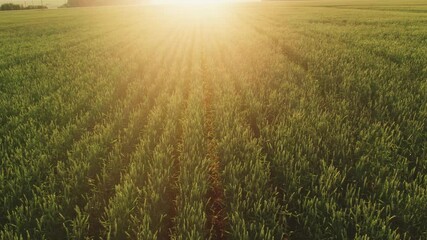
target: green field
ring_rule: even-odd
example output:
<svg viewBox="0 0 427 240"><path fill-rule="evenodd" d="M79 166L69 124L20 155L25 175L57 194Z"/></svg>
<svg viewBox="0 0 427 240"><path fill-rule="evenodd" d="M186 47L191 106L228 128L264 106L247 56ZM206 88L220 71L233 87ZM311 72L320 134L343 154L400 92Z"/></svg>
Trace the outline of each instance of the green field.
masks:
<svg viewBox="0 0 427 240"><path fill-rule="evenodd" d="M427 3L419 2L300 2L294 1L184 7L160 6L107 7L32 11L0 12L0 239L363 239L427 239Z"/></svg>

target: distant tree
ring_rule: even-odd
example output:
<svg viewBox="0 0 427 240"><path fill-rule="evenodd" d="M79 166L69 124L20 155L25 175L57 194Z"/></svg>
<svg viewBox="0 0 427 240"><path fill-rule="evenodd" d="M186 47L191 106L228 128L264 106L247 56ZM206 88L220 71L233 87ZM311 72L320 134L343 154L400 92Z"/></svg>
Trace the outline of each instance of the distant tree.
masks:
<svg viewBox="0 0 427 240"><path fill-rule="evenodd" d="M0 6L0 10L2 11L13 10L23 10L40 9L47 9L47 6L43 5L30 5L26 7L25 7L21 5L9 3L5 3Z"/></svg>
<svg viewBox="0 0 427 240"><path fill-rule="evenodd" d="M4 11L7 10L20 10L24 8L20 5L11 3L4 3L6 4L2 4L0 7L0 10Z"/></svg>
<svg viewBox="0 0 427 240"><path fill-rule="evenodd" d="M25 10L38 9L47 9L48 7L44 5L30 5L26 7L25 6Z"/></svg>

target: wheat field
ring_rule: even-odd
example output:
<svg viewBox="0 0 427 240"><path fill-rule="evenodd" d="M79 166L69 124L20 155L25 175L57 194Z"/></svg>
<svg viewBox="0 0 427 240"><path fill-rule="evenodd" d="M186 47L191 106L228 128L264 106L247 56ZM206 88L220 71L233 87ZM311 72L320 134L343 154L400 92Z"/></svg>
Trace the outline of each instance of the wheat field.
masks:
<svg viewBox="0 0 427 240"><path fill-rule="evenodd" d="M427 239L427 4L420 2L305 2L270 2L190 6L118 6L0 13L0 239Z"/></svg>

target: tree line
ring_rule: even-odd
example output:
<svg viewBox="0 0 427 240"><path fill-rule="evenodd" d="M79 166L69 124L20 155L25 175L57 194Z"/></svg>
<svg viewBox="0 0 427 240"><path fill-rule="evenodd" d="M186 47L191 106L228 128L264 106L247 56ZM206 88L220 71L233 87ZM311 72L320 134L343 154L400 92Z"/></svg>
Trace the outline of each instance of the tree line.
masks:
<svg viewBox="0 0 427 240"><path fill-rule="evenodd" d="M135 0L68 0L67 5L69 7L79 7L90 6L105 5L109 5L124 4L137 3L137 1Z"/></svg>
<svg viewBox="0 0 427 240"><path fill-rule="evenodd" d="M18 4L9 3L5 3L0 6L0 11L17 10L22 10L39 9L46 9L47 7L48 6L40 5L32 5L26 6Z"/></svg>

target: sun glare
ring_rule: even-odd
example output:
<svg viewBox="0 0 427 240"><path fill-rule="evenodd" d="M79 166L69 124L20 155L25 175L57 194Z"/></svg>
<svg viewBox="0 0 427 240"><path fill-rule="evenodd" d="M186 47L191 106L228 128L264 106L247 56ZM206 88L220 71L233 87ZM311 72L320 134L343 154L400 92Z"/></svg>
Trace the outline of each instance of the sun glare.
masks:
<svg viewBox="0 0 427 240"><path fill-rule="evenodd" d="M207 5L220 4L237 2L241 2L241 0L240 1L238 0L151 0L151 3L154 4L158 4L177 5ZM250 1L252 0L248 0ZM256 1L258 0L254 0Z"/></svg>

